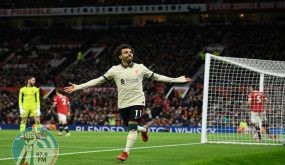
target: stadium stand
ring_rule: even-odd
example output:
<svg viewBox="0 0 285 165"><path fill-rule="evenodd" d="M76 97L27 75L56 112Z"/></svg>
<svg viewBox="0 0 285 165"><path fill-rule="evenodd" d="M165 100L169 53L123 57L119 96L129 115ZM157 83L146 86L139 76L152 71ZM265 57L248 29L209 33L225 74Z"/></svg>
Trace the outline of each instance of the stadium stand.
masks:
<svg viewBox="0 0 285 165"><path fill-rule="evenodd" d="M135 48L135 61L144 64L155 72L171 76L176 76L182 74L193 76L202 61L198 57L199 51L209 44L219 43L225 46L222 56L255 57L265 59L284 60L284 51L282 47L285 43L284 24L264 24L236 23L232 24L188 25L179 25L179 31L177 25L150 23L143 27L114 27L110 29L93 29L79 30L68 28L53 27L49 29L38 29L36 34L33 29L18 32L21 38L1 36L1 49L7 49L2 58L4 59L1 65L1 78L0 83L2 87L18 87L23 85L24 75L33 73L37 79L38 85L52 83L58 86L66 86L68 82L81 83L102 75L111 66L120 62L112 53L116 45L127 42ZM143 118L144 122L148 122L152 125L161 126L169 125L178 126L201 126L202 92L202 87L193 85L184 99L180 99L178 95L173 95L167 99L164 97L170 86L155 82L146 82L144 86L147 98L146 112ZM117 111L116 92L107 90L113 90L114 84L108 83L100 87L102 91L77 93L70 95L72 106L72 114L70 124L93 124L108 125L110 118L115 117L117 126L121 124ZM17 93L2 91L1 96L1 123L18 123ZM42 120L46 123L56 123L57 117L46 113L52 103L50 97L42 101ZM47 62L53 59L62 59L67 58L62 64L53 67ZM81 62L76 61L76 55L79 50L86 54ZM26 69L6 67L16 64L27 64ZM10 29L0 28L9 33L15 32ZM8 102L12 97L14 101ZM220 116L220 119L227 116ZM14 48L18 51L13 52Z"/></svg>

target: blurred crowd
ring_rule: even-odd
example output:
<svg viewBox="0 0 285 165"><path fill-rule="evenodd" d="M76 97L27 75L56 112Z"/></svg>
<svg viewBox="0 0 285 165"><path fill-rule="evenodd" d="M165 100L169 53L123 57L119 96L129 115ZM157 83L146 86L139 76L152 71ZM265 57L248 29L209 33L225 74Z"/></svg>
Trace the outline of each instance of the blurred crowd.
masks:
<svg viewBox="0 0 285 165"><path fill-rule="evenodd" d="M141 121L143 124L147 123L153 126L201 126L202 88L198 89L191 88L190 90L184 99L180 98L178 93L175 93L167 99L163 93L157 93L157 85L160 89L162 84L153 85L153 83L149 83L145 86L146 98L146 102L145 111ZM83 91L77 92L68 96L71 102L71 114L69 124L82 125L115 125L120 126L122 123L117 107L117 92L115 88L111 87L105 87L103 88L92 88L88 91ZM0 99L0 124L19 124L18 96L16 93L8 92L1 92ZM52 97L50 97L41 101L41 117L44 124L57 124L57 113L47 113L48 109L52 106ZM29 122L33 122L31 118Z"/></svg>
<svg viewBox="0 0 285 165"><path fill-rule="evenodd" d="M44 84L54 84L60 87L66 86L69 82L82 83L95 78L103 74L112 66L121 62L112 53L115 47L126 42L135 48L134 62L142 63L150 69L157 73L173 77L182 75L193 76L203 61L197 57L199 53L206 45L219 43L225 47L222 55L226 56L281 60L285 60L285 34L283 24L226 24L180 25L150 24L143 27L110 27L106 29L78 29L53 27L53 29L24 30L21 38L14 37L11 31L1 27L0 31L7 31L12 37L0 36L0 49L5 51L1 51L0 87L19 87L24 85L25 76L32 73L36 78L37 86ZM201 126L202 96L203 87L196 81L184 98L180 98L179 94L174 92L168 98L164 97L172 85L149 81L145 81L144 86L146 97L145 111L142 122L157 126L171 125L176 126ZM71 114L69 124L118 125L122 125L117 109L117 95L114 83L107 83L97 88L77 92L68 96L71 101ZM17 93L8 92L2 90L0 96L0 124L14 123L18 125L19 119ZM47 123L56 123L57 119L56 114L48 114L47 111L52 104L52 95L45 100L42 100L42 122ZM94 46L104 48L101 53L89 51L80 62L75 60L78 51L84 52ZM58 67L51 67L49 60L66 58L65 64ZM19 68L4 67L17 64L27 64L29 67ZM43 50L39 49L40 45L49 47ZM31 54L36 55L30 59Z"/></svg>
<svg viewBox="0 0 285 165"><path fill-rule="evenodd" d="M127 43L134 47L135 51L135 62L142 63L150 69L158 73L170 76L187 75L192 76L201 62L197 58L197 54L206 46L219 43L225 47L221 55L228 56L243 57L265 59L284 60L285 56L285 52L283 48L285 35L283 30L284 24L235 24L229 25L221 24L199 25L178 25L152 24L142 27L110 27L107 29L84 29L80 30L63 27L52 27L48 29L41 28L18 31L5 28L0 28L0 32L4 34L0 38L0 50L7 50L0 52L0 79L0 83L1 87L19 86L23 85L24 79L23 75L34 74L37 78L38 85L50 83L54 83L58 86L63 86L70 82L81 83L104 74L111 66L119 63L118 57L113 56L113 49L120 44ZM73 63L76 58L77 51L84 52L95 45L103 48L103 52L100 53L92 51L86 54L83 60L76 64ZM51 61L57 59L65 59L62 66L52 66Z"/></svg>

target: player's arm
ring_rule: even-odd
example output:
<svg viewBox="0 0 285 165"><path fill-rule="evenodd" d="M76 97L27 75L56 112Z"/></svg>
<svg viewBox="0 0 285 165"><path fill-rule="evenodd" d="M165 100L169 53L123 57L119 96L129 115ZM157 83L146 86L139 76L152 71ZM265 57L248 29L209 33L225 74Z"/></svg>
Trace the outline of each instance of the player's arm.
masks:
<svg viewBox="0 0 285 165"><path fill-rule="evenodd" d="M163 75L161 75L154 73L153 77L152 79L156 81L171 83L181 83L190 82L192 79L188 77L182 76L175 78L168 77Z"/></svg>
<svg viewBox="0 0 285 165"><path fill-rule="evenodd" d="M64 88L64 91L68 93L71 93L77 90L86 88L99 85L106 82L107 81L111 81L109 80L113 79L113 67L107 71L104 75L99 77L99 78L94 79L82 84L77 85L77 84L70 83L69 82L70 86Z"/></svg>
<svg viewBox="0 0 285 165"><path fill-rule="evenodd" d="M70 86L64 88L64 91L68 93L71 93L77 90L86 88L98 85L103 83L106 82L106 81L102 75L101 77L100 77L96 79L91 80L85 83L81 84L78 85L73 83L69 83Z"/></svg>
<svg viewBox="0 0 285 165"><path fill-rule="evenodd" d="M23 95L22 97L23 93L22 89L20 89L19 93L19 97L17 98L19 98L18 102L19 104L19 108L22 108L23 106L23 101L22 103Z"/></svg>
<svg viewBox="0 0 285 165"><path fill-rule="evenodd" d="M82 89L98 85L102 84L102 83L106 82L106 81L102 75L101 77L94 79L82 84L76 86L76 90L81 89Z"/></svg>
<svg viewBox="0 0 285 165"><path fill-rule="evenodd" d="M23 101L22 103L23 99L23 89L21 88L19 92L19 97L17 98L19 98L18 102L19 106L20 114L23 114L24 113L23 106Z"/></svg>
<svg viewBox="0 0 285 165"><path fill-rule="evenodd" d="M37 106L36 104L37 109L36 110L38 115L40 115L40 90L41 89L37 88L36 95L36 102Z"/></svg>
<svg viewBox="0 0 285 165"><path fill-rule="evenodd" d="M143 65L144 74L146 78L151 79L157 81L171 83L181 83L190 82L192 79L188 77L182 76L175 78L168 77L163 75L158 74L151 71Z"/></svg>

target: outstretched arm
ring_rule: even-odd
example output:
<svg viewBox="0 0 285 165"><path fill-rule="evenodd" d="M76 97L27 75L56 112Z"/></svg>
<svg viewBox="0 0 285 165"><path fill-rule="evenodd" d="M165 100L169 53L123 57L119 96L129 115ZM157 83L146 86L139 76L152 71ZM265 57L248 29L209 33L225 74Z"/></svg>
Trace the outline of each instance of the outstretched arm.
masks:
<svg viewBox="0 0 285 165"><path fill-rule="evenodd" d="M169 83L183 83L192 81L192 79L188 77L182 76L175 78L173 78L162 75L157 74L153 72L143 65L141 65L142 69L143 67L144 73L145 78L150 79L157 81Z"/></svg>
<svg viewBox="0 0 285 165"><path fill-rule="evenodd" d="M85 83L79 85L71 83L70 82L68 87L64 87L64 91L68 93L71 93L77 90L87 88L89 87L98 85L103 83L106 82L105 78L102 76L96 79L91 80Z"/></svg>
<svg viewBox="0 0 285 165"><path fill-rule="evenodd" d="M71 83L69 83L70 86L64 88L64 91L67 93L71 93L77 90L87 88L93 86L99 85L107 81L109 81L114 78L113 77L114 73L113 74L114 67L113 67L109 69L104 75L100 77L89 81L85 83L79 85Z"/></svg>
<svg viewBox="0 0 285 165"><path fill-rule="evenodd" d="M158 81L164 82L175 83L183 83L192 81L192 79L188 77L182 76L175 78L173 78L161 75L154 73L153 74L152 79Z"/></svg>

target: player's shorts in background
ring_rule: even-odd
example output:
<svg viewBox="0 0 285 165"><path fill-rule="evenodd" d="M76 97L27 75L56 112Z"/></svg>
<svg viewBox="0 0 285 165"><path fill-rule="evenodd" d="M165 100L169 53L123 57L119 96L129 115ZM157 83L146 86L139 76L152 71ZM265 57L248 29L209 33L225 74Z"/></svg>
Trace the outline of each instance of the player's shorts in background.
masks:
<svg viewBox="0 0 285 165"><path fill-rule="evenodd" d="M67 121L67 116L63 114L59 113L58 114L58 118L59 122L61 122L66 123Z"/></svg>
<svg viewBox="0 0 285 165"><path fill-rule="evenodd" d="M251 112L251 122L255 124L261 122L268 120L266 119L266 115L265 112Z"/></svg>

